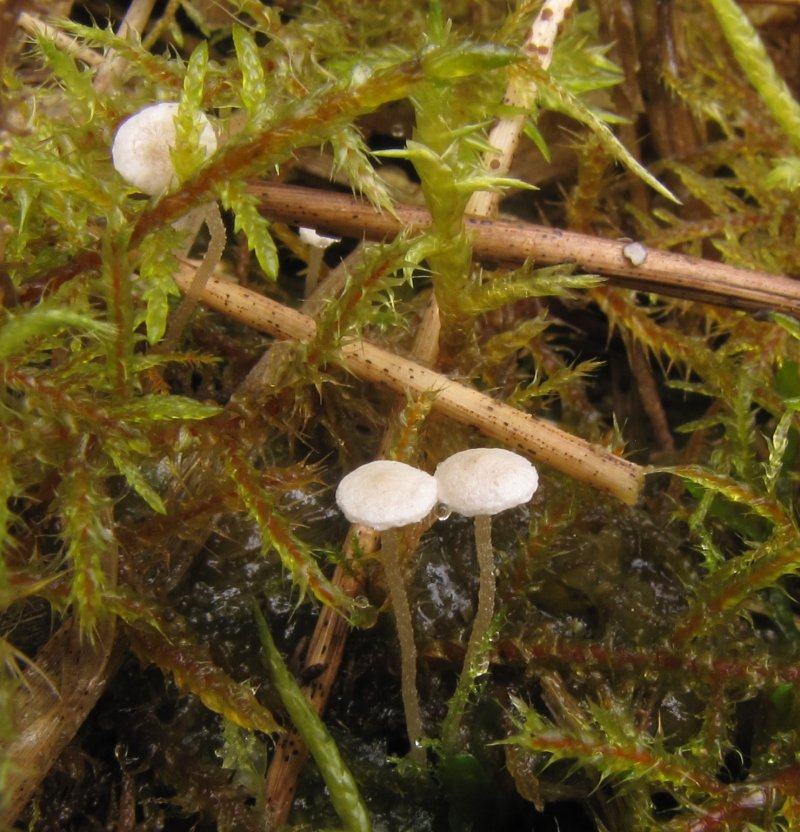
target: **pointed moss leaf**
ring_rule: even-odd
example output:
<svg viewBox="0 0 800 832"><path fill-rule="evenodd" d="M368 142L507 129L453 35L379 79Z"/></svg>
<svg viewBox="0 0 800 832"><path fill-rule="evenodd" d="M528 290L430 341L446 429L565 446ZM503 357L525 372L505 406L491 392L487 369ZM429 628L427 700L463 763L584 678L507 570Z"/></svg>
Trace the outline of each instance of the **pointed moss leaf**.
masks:
<svg viewBox="0 0 800 832"><path fill-rule="evenodd" d="M147 394L114 409L113 413L116 418L135 423L153 421L186 420L201 420L210 418L220 413L222 409L218 406L205 404L186 397L174 395L165 396L154 394Z"/></svg>
<svg viewBox="0 0 800 832"><path fill-rule="evenodd" d="M94 210L101 209L110 211L116 206L107 183L92 171L93 159L88 155L84 157L79 154L73 154L69 161L59 157L52 144L46 143L37 148L19 141L12 143L10 157L25 169L29 176L34 177L48 187L42 189L48 199L40 208L44 210L56 203L60 208L53 211L59 222L65 223L69 218L56 215L65 210L64 205L68 197L75 197Z"/></svg>
<svg viewBox="0 0 800 832"><path fill-rule="evenodd" d="M82 635L92 639L98 619L105 610L104 596L108 585L106 567L110 561L114 544L112 527L113 502L105 492L101 479L85 459L75 458L66 470L57 490L58 513L66 546L66 563L71 572L69 600L75 609Z"/></svg>
<svg viewBox="0 0 800 832"><path fill-rule="evenodd" d="M147 340L151 346L159 342L165 333L169 308L169 298L181 296L173 277L177 270L177 259L174 254L176 234L171 225L145 237L140 248L142 257L139 273L140 280L138 285L142 285L141 295L146 304L144 318Z"/></svg>
<svg viewBox="0 0 800 832"><path fill-rule="evenodd" d="M147 628L132 630L131 639L136 652L145 656L164 671L171 672L178 687L194 694L200 699L205 707L241 727L270 734L279 732L280 728L270 711L259 703L249 685L234 680L215 662L206 643L190 632L183 619L173 612L169 622L163 616L160 622L164 632Z"/></svg>
<svg viewBox="0 0 800 832"><path fill-rule="evenodd" d="M277 249L270 233L268 221L258 211L258 200L254 195L247 193L239 183L229 183L222 188L220 194L224 206L234 213L234 231L243 231L246 236L249 250L254 252L261 268L267 277L273 280L277 278L279 266Z"/></svg>
<svg viewBox="0 0 800 832"><path fill-rule="evenodd" d="M9 315L0 329L0 358L6 358L22 352L27 342L34 338L47 336L70 328L94 333L102 337L112 337L115 332L114 326L69 309L55 308L43 305L31 310Z"/></svg>
<svg viewBox="0 0 800 832"><path fill-rule="evenodd" d="M795 147L800 148L800 106L783 77L777 71L761 38L745 12L734 0L709 0L727 41L749 81L758 92L775 120Z"/></svg>
<svg viewBox="0 0 800 832"><path fill-rule="evenodd" d="M253 610L265 663L272 682L295 727L313 756L328 789L333 805L347 832L371 832L372 826L366 806L360 794L355 780L321 719L310 705L303 692L289 671L273 640L266 621L259 608L254 603Z"/></svg>
<svg viewBox="0 0 800 832"><path fill-rule="evenodd" d="M607 152L620 164L624 166L663 196L677 204L681 204L679 199L641 165L621 143L598 113L583 103L580 99L558 83L551 76L544 76L540 79L539 98L542 106L565 114L588 127Z"/></svg>
<svg viewBox="0 0 800 832"><path fill-rule="evenodd" d="M441 163L441 158L437 153L427 146L412 139L408 139L404 148L387 149L373 152L373 155L381 158L390 158L405 159L416 163L421 161L431 163Z"/></svg>
<svg viewBox="0 0 800 832"><path fill-rule="evenodd" d="M194 50L187 65L183 85L182 104L185 103L188 107L198 110L202 107L205 78L208 66L208 42L202 41Z"/></svg>
<svg viewBox="0 0 800 832"><path fill-rule="evenodd" d="M525 135L532 141L547 162L551 162L551 155L545 139L533 119L527 119L525 123L524 130Z"/></svg>
<svg viewBox="0 0 800 832"><path fill-rule="evenodd" d="M524 181L509 177L494 176L487 174L472 176L457 182L455 186L457 191L462 194L471 194L477 191L495 191L510 188L533 191L538 189L538 187Z"/></svg>
<svg viewBox="0 0 800 832"><path fill-rule="evenodd" d="M800 189L800 157L794 156L781 159L774 162L773 169L764 177L763 184L766 188L775 189L783 189L791 191Z"/></svg>
<svg viewBox="0 0 800 832"><path fill-rule="evenodd" d="M481 354L492 366L496 366L519 351L524 350L548 328L548 322L540 318L521 320L518 325L497 334L488 339L481 347ZM538 385L539 381L536 377L533 384Z"/></svg>
<svg viewBox="0 0 800 832"><path fill-rule="evenodd" d="M345 173L353 191L365 197L373 206L394 214L393 203L386 183L378 175L368 157L369 150L360 133L353 126L349 126L331 138L331 146L333 150L335 171Z"/></svg>
<svg viewBox="0 0 800 832"><path fill-rule="evenodd" d="M760 495L747 486L727 476L710 471L694 464L664 469L682 478L689 484L700 487L718 495L731 503L738 504L742 509L753 513L773 523L782 524L786 522L785 511L772 500Z"/></svg>
<svg viewBox="0 0 800 832"><path fill-rule="evenodd" d="M624 80L624 72L607 56L610 46L602 45L589 45L598 38L600 26L599 15L592 9L575 15L555 43L552 60L549 70L552 75L572 93L578 95L615 86Z"/></svg>
<svg viewBox="0 0 800 832"><path fill-rule="evenodd" d="M797 412L800 408L800 400L794 399L787 402L789 408L782 415L773 433L773 437L767 439L769 454L768 460L763 463L765 486L770 493L774 493L776 484L784 466L790 444L791 433Z"/></svg>
<svg viewBox="0 0 800 832"><path fill-rule="evenodd" d="M262 485L259 473L244 455L232 451L225 460L227 473L249 514L258 525L262 538L262 548L265 554L275 551L291 575L297 588L303 597L309 588L320 601L343 612L347 612L353 624L357 626L371 622L374 618L374 608L359 605L337 585L326 577L308 546L297 537L290 523L275 510L273 494Z"/></svg>
<svg viewBox="0 0 800 832"><path fill-rule="evenodd" d="M604 279L596 275L572 274L571 267L555 266L531 271L529 267L524 267L484 283L470 286L463 294L464 309L475 315L497 309L509 303L530 297L545 297L549 296L570 297L574 291L590 289L602 284Z"/></svg>
<svg viewBox="0 0 800 832"><path fill-rule="evenodd" d="M82 71L68 51L57 47L51 39L40 33L37 37L37 45L53 71L68 93L69 102L80 107L80 116L83 123L91 120L95 108L96 94L92 81L92 74L88 71Z"/></svg>
<svg viewBox="0 0 800 832"><path fill-rule="evenodd" d="M451 80L481 74L491 70L505 67L519 62L523 59L516 50L492 44L465 42L452 46L429 49L422 54L421 61L422 67L427 77L433 80Z"/></svg>
<svg viewBox="0 0 800 832"><path fill-rule="evenodd" d="M157 513L166 515L166 508L160 496L147 481L141 471L141 466L138 460L132 460L126 456L124 451L107 443L105 450L117 470L140 497Z"/></svg>
<svg viewBox="0 0 800 832"><path fill-rule="evenodd" d="M202 129L202 107L204 83L208 65L208 46L206 41L202 41L192 54L186 69L183 88L175 120L176 143L171 153L172 159L178 179L183 181L190 177L205 161L205 152L201 146L200 137Z"/></svg>
<svg viewBox="0 0 800 832"><path fill-rule="evenodd" d="M237 23L233 27L232 32L235 50L242 76L241 100L251 120L259 114L263 115L267 97L267 84L257 45L253 37L247 29Z"/></svg>

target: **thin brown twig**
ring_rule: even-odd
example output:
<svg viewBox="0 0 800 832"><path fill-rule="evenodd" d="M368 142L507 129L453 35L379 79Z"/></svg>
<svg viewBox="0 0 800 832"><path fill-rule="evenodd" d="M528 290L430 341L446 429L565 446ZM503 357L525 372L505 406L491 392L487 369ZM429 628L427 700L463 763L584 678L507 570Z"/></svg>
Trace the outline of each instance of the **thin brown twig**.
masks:
<svg viewBox="0 0 800 832"><path fill-rule="evenodd" d="M149 19L155 4L155 0L131 0L129 7L118 29L117 34L120 38L128 37L132 33L140 34L144 29ZM110 49L105 55L102 63L99 67L94 79L94 86L99 95L108 92L121 76L127 65L127 60L118 55L114 49Z"/></svg>
<svg viewBox="0 0 800 832"><path fill-rule="evenodd" d="M353 340L342 345L340 354L343 361L354 374L365 380L383 384L400 393L435 394L433 409L464 424L472 425L485 434L577 480L588 484L629 504L635 503L640 495L646 469L560 429L547 421L541 420L417 363L364 340ZM232 282L213 276L200 297L201 302L247 325L282 339L311 340L316 332L316 324L312 318ZM175 280L184 292L190 284L195 269L191 264L184 263Z"/></svg>
<svg viewBox="0 0 800 832"><path fill-rule="evenodd" d="M630 241L611 240L527 223L468 218L467 225L472 234L474 258L488 265L519 265L529 260L541 264L573 263L586 272L605 275L611 284L636 290L749 310L776 310L800 317L800 281L786 276L742 269L717 262L652 248L630 249ZM342 194L280 184L253 184L250 190L261 199L261 210L268 217L290 223L309 225L325 233L375 240L391 238L404 229L419 231L431 224L427 210L410 206L395 205L395 216L379 212L367 203Z"/></svg>
<svg viewBox="0 0 800 832"><path fill-rule="evenodd" d="M78 40L52 25L47 23L37 16L24 12L19 15L18 23L19 27L32 36L41 35L52 40L57 47L90 66L97 66L102 63L103 57L100 53L81 45Z"/></svg>

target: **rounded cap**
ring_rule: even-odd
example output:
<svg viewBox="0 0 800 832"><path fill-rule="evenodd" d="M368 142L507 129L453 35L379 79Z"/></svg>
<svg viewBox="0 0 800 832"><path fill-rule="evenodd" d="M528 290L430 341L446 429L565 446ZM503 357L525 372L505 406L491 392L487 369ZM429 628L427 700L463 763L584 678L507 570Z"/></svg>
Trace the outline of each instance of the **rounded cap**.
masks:
<svg viewBox="0 0 800 832"><path fill-rule="evenodd" d="M492 515L529 501L538 486L538 473L528 460L520 455L507 450L494 448L477 448L456 453L438 464L435 474L440 502L449 509L465 516Z"/></svg>
<svg viewBox="0 0 800 832"><path fill-rule="evenodd" d="M149 195L155 195L167 189L173 180L175 172L170 153L176 142L175 116L178 110L178 104L174 102L163 102L146 107L123 122L116 132L112 147L112 159L114 167L126 181ZM208 157L216 151L217 141L212 125L205 116L201 114L202 123L199 142Z"/></svg>
<svg viewBox="0 0 800 832"><path fill-rule="evenodd" d="M437 501L437 488L435 479L427 473L401 462L386 460L378 460L364 465L351 472L340 481L336 491L336 503L350 522L370 527L378 531L405 526L423 519L433 508Z"/></svg>

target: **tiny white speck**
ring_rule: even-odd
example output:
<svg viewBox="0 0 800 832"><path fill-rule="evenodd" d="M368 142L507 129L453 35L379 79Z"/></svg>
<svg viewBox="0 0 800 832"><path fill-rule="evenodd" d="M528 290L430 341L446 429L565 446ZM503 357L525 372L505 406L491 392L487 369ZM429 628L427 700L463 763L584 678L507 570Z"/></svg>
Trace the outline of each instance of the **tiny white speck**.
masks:
<svg viewBox="0 0 800 832"><path fill-rule="evenodd" d="M648 252L644 245L638 242L633 242L623 246L623 255L635 266L641 266L647 258Z"/></svg>

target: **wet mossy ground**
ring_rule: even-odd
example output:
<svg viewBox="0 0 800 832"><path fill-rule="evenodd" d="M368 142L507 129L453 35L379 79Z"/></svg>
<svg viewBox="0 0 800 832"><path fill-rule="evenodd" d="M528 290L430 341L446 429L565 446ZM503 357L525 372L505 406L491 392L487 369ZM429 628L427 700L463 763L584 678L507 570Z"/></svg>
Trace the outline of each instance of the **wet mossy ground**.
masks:
<svg viewBox="0 0 800 832"><path fill-rule="evenodd" d="M185 3L154 44L121 41L94 20L120 22L126 6L60 3L61 26L95 57L70 57L62 42L18 27L0 33L5 70L0 113L0 523L0 813L27 784L31 792L8 827L39 832L264 830L266 771L278 755L275 724L290 727L280 689L267 672L253 608L262 610L281 654L301 684L310 685L325 669L303 661L325 602L354 619L324 719L378 830L590 832L786 831L800 827L797 459L800 395L800 330L795 315L709 303L625 288L530 263L513 273L470 267L469 239L454 234L483 165L487 125L507 113L499 103L508 80L521 74L542 89L512 173L541 190L511 189L500 209L515 218L708 258L779 275L798 275L796 145L770 99L749 81L746 43L730 44L706 2L579 2L559 37L552 72L524 74L520 47L540 3L241 3ZM429 739L425 771L410 765L399 674L400 654L378 552L357 550L346 568L359 577L356 601L336 592L330 577L343 560L349 528L333 502L336 482L382 448L429 471L449 453L491 441L436 411L435 395L403 396L353 376L341 356L342 337L363 337L407 356L432 291L443 308L440 371L643 467L647 475L637 504L629 506L547 465L531 503L494 518L498 605L488 672L475 679L456 739L441 740L470 635L479 590L472 520L452 515L406 531L403 557L419 655L418 688ZM173 293L175 216L210 197L222 201L229 238L222 267L229 277L294 309L302 305L307 255L292 228L260 216L244 185L277 180L310 187L320 212L330 190L358 193L387 212L391 199L428 206L432 230L370 247L342 293L325 302L314 343L280 343L211 309L198 309L175 352L158 352ZM180 184L164 200L145 201L120 182L107 157L114 130L124 117L157 97L211 113L221 136L247 150ZM357 828L335 813L326 780L313 760L304 767L286 830ZM796 94L797 8L749 8L772 58ZM114 48L129 70L101 92L95 83L104 52ZM681 199L672 202L636 178L634 156ZM266 379L242 393L249 371L271 352ZM328 269L359 245L351 238L326 253ZM413 137L411 158L379 157L369 151L401 151ZM208 241L202 233L191 252L201 258Z"/></svg>

